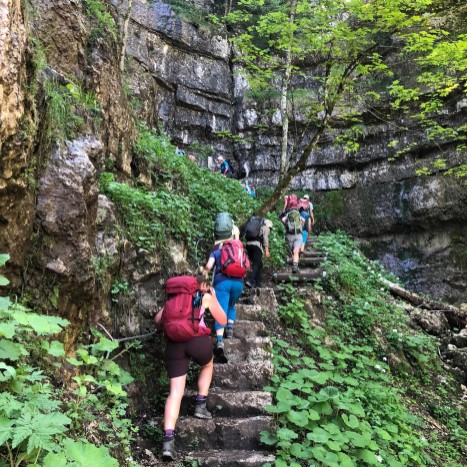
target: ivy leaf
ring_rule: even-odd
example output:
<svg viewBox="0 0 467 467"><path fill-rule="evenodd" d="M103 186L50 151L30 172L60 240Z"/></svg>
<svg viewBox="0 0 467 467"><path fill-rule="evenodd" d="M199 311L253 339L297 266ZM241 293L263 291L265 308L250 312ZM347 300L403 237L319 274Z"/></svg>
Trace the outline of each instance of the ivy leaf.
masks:
<svg viewBox="0 0 467 467"><path fill-rule="evenodd" d="M10 255L8 254L0 254L0 266L4 266L9 259L10 259Z"/></svg>
<svg viewBox="0 0 467 467"><path fill-rule="evenodd" d="M289 401L289 400L294 398L294 396L291 391L285 388L281 387L280 387L277 392L276 395L276 399L279 401Z"/></svg>
<svg viewBox="0 0 467 467"><path fill-rule="evenodd" d="M357 467L357 465L347 454L340 452L337 455L339 459L341 467Z"/></svg>
<svg viewBox="0 0 467 467"><path fill-rule="evenodd" d="M260 438L261 442L267 445L273 445L277 443L278 439L278 437L274 434L271 433L267 431L261 431L260 434Z"/></svg>
<svg viewBox="0 0 467 467"><path fill-rule="evenodd" d="M287 402L281 401L275 406L273 405L269 405L265 407L265 410L269 413L287 413L291 409L291 405Z"/></svg>
<svg viewBox="0 0 467 467"><path fill-rule="evenodd" d="M12 339L14 336L17 325L15 322L11 321L12 322L6 322L1 324L0 329L0 336L6 337L8 339Z"/></svg>
<svg viewBox="0 0 467 467"><path fill-rule="evenodd" d="M351 414L349 418L345 413L341 415L344 422L347 426L353 429L357 428L359 426L359 422L355 415Z"/></svg>
<svg viewBox="0 0 467 467"><path fill-rule="evenodd" d="M28 355L27 351L23 345L15 343L9 340L2 339L0 342L0 359L8 359L13 361L17 361L21 355Z"/></svg>
<svg viewBox="0 0 467 467"><path fill-rule="evenodd" d="M358 457L363 461L371 465L376 465L380 463L374 453L366 449L362 449L357 452Z"/></svg>
<svg viewBox="0 0 467 467"><path fill-rule="evenodd" d="M359 447L362 448L366 447L370 443L371 437L367 434L363 435L356 432L354 432L350 431L346 433L349 439L355 447Z"/></svg>
<svg viewBox="0 0 467 467"><path fill-rule="evenodd" d="M292 439L296 439L298 438L298 434L291 430L287 428L282 428L278 429L276 434L280 440L284 440L289 441Z"/></svg>
<svg viewBox="0 0 467 467"><path fill-rule="evenodd" d="M65 356L65 352L64 348L63 343L62 343L58 341L53 341L49 343L48 341L43 341L41 344L42 349L46 350L49 355L56 357L63 357Z"/></svg>
<svg viewBox="0 0 467 467"><path fill-rule="evenodd" d="M292 443L290 450L290 453L294 456L300 459L305 459L303 460L309 459L312 455L311 449L307 448L303 449L303 445L299 443Z"/></svg>
<svg viewBox="0 0 467 467"><path fill-rule="evenodd" d="M67 465L67 461L66 457L64 453L56 454L51 452L50 451L44 459L43 463L43 467L66 467Z"/></svg>
<svg viewBox="0 0 467 467"><path fill-rule="evenodd" d="M7 297L0 297L0 311L4 311L8 310L11 305L11 302L9 298Z"/></svg>
<svg viewBox="0 0 467 467"><path fill-rule="evenodd" d="M89 460L92 460L92 467L118 467L118 461L109 455L108 449L102 446L101 447L97 447L92 444L79 441L80 442L70 441L65 441L64 445L65 449L65 453L68 461L73 462L75 467L88 467L90 464Z"/></svg>
<svg viewBox="0 0 467 467"><path fill-rule="evenodd" d="M306 434L307 439L316 443L325 443L329 440L329 436L330 435L325 432L316 430L312 432Z"/></svg>
<svg viewBox="0 0 467 467"><path fill-rule="evenodd" d="M308 412L306 411L300 411L300 412L293 410L291 410L287 415L288 420L294 424L298 426L303 428L304 427L308 424Z"/></svg>
<svg viewBox="0 0 467 467"><path fill-rule="evenodd" d="M0 382L4 382L16 378L16 370L12 367L0 361Z"/></svg>
<svg viewBox="0 0 467 467"><path fill-rule="evenodd" d="M5 276L1 275L0 276L0 286L5 286L9 284L10 282Z"/></svg>

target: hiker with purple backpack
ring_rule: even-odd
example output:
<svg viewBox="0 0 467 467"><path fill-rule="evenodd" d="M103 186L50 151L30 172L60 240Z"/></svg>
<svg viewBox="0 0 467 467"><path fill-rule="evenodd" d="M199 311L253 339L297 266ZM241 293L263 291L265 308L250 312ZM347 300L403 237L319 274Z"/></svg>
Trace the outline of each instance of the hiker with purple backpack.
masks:
<svg viewBox="0 0 467 467"><path fill-rule="evenodd" d="M198 392L194 414L195 418L211 419L212 415L207 409L206 404L213 373L213 353L211 331L204 322L204 314L207 309L219 325L227 325L227 317L218 300L215 292L209 283L207 271L201 267L196 276L178 276L167 280L166 287L166 293L167 299L163 307L157 314L155 318L156 327L163 330L167 340L165 359L170 385L170 392L165 404L164 419L164 432L162 452L163 459L170 461L176 458L174 432L186 383L187 374L190 361L194 361L201 367L198 379Z"/></svg>
<svg viewBox="0 0 467 467"><path fill-rule="evenodd" d="M210 254L209 259L206 265L206 270L213 270L213 286L218 300L221 306L227 315L227 326L216 321L214 327L216 331L216 346L214 352L220 364L227 361L224 352L224 345L223 338L233 338L233 326L236 319L236 311L235 304L242 293L244 285L244 278L250 266L249 261L239 237L238 227L234 226L233 221L229 213L224 212L217 215L215 226L215 245Z"/></svg>

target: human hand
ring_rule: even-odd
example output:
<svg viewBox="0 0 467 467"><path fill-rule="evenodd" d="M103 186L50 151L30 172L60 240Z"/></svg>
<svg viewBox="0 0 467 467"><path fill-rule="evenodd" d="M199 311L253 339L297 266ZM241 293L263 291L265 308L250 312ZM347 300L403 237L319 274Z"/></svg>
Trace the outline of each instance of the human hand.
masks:
<svg viewBox="0 0 467 467"><path fill-rule="evenodd" d="M270 253L269 250L266 250L265 253L266 258L269 258L270 257Z"/></svg>

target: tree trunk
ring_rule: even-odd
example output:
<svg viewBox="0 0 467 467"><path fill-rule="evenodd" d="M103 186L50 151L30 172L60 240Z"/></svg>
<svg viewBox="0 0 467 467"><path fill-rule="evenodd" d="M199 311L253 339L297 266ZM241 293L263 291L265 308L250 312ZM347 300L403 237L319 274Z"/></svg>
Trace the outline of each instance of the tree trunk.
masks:
<svg viewBox="0 0 467 467"><path fill-rule="evenodd" d="M122 43L119 68L122 73L124 72L125 61L125 57L126 43L128 34L129 24L131 16L132 5L134 0L128 0L128 7L124 19L122 35Z"/></svg>
<svg viewBox="0 0 467 467"><path fill-rule="evenodd" d="M280 166L280 177L284 176L288 169L288 137L289 119L287 110L288 102L287 96L291 74L292 53L291 48L293 44L293 29L291 29L291 37L289 38L290 46L286 51L284 76L281 87L280 109L281 115L282 132ZM290 24L293 25L295 18L297 4L297 0L291 0L289 20Z"/></svg>
<svg viewBox="0 0 467 467"><path fill-rule="evenodd" d="M278 184L271 196L255 211L255 215L264 217L267 213L275 208L276 204L283 195L284 195L293 179L297 174L303 171L306 167L306 163L311 153L318 143L322 135L328 126L330 118L330 114L328 112L325 116L320 126L317 130L308 146L304 149L296 164L287 170L283 177L280 177Z"/></svg>

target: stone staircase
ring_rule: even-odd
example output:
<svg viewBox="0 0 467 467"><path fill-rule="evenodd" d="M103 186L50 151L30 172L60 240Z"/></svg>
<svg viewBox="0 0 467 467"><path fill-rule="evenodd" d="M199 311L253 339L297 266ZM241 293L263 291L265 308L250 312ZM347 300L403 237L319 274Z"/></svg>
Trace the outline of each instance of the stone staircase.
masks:
<svg viewBox="0 0 467 467"><path fill-rule="evenodd" d="M260 296L254 295L248 300L251 304L241 303L237 304L237 320L234 327L234 338L225 340L225 354L229 362L224 364L215 363L213 380L208 400L208 408L213 414L213 420L201 420L193 417L196 389L187 389L182 405L176 429L176 447L178 454L177 462L164 462L154 457L152 465L164 465L171 466L192 465L196 466L257 467L269 462L274 463L274 455L268 451L269 447L260 443L260 431L272 429L272 417L264 411L264 407L273 401L270 393L263 391L273 373L271 342L261 318L262 309L269 313L276 313L277 305L273 289L260 289Z"/></svg>
<svg viewBox="0 0 467 467"><path fill-rule="evenodd" d="M306 248L299 260L299 273L292 273L290 268L289 272L285 270L273 274L273 279L275 283L285 282L304 283L311 282L327 274L319 266L327 259L327 255L317 252L314 247L315 247L318 238L314 236L308 238ZM288 264L292 265L292 260L288 259Z"/></svg>

